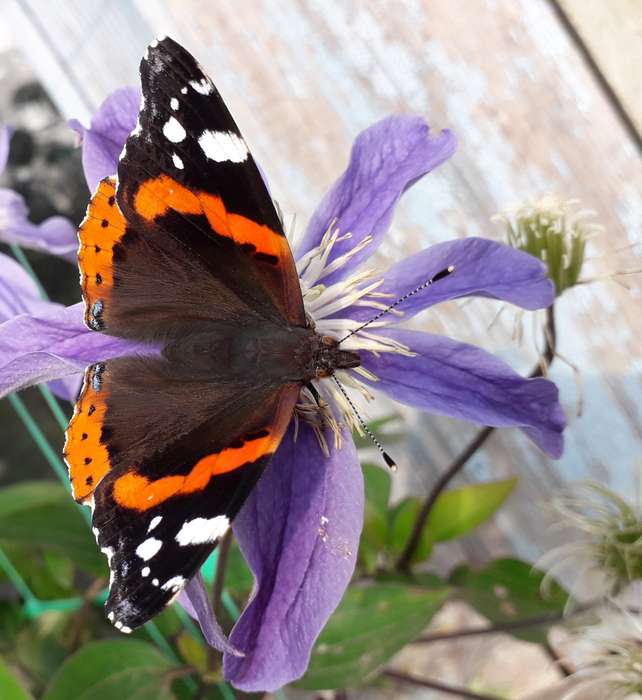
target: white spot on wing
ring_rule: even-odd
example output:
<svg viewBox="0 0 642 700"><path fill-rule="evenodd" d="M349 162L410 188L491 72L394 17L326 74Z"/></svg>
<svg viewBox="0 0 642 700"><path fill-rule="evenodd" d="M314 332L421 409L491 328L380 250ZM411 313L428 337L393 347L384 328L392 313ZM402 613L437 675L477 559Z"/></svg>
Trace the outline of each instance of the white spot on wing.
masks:
<svg viewBox="0 0 642 700"><path fill-rule="evenodd" d="M175 111L178 110L179 106L179 102L177 98L172 97L170 101L170 105L171 109Z"/></svg>
<svg viewBox="0 0 642 700"><path fill-rule="evenodd" d="M159 525L162 520L162 516L154 516L150 522L147 531L148 534L150 532Z"/></svg>
<svg viewBox="0 0 642 700"><path fill-rule="evenodd" d="M247 147L242 138L232 132L214 131L205 130L199 138L198 142L206 157L217 162L229 161L239 163L243 162L247 159L248 151Z"/></svg>
<svg viewBox="0 0 642 700"><path fill-rule="evenodd" d="M189 86L198 93L202 95L210 95L213 91L213 87L211 82L207 78L203 77L200 81L190 81Z"/></svg>
<svg viewBox="0 0 642 700"><path fill-rule="evenodd" d="M149 46L152 48L156 48L160 42L161 42L167 38L166 35L160 35L150 42Z"/></svg>
<svg viewBox="0 0 642 700"><path fill-rule="evenodd" d="M132 631L132 629L130 627L123 625L120 629L121 632L126 634L130 634Z"/></svg>
<svg viewBox="0 0 642 700"><path fill-rule="evenodd" d="M107 616L110 622L113 622L115 617L115 613L112 611L110 612L109 612Z"/></svg>
<svg viewBox="0 0 642 700"><path fill-rule="evenodd" d="M187 94L188 90L189 89L185 86L186 87L181 88L181 94Z"/></svg>
<svg viewBox="0 0 642 700"><path fill-rule="evenodd" d="M179 575L171 578L164 583L161 587L162 590L174 592L178 591L188 581L183 577Z"/></svg>
<svg viewBox="0 0 642 700"><path fill-rule="evenodd" d="M150 573L151 570L150 567L145 566L147 567L143 567L141 571L141 576L144 577L148 577Z"/></svg>
<svg viewBox="0 0 642 700"><path fill-rule="evenodd" d="M136 551L137 556L146 561L155 556L162 547L162 541L151 537L142 542L137 548Z"/></svg>
<svg viewBox="0 0 642 700"><path fill-rule="evenodd" d="M168 120L163 127L162 131L165 137L170 141L174 143L180 143L186 136L186 131L176 118L172 116Z"/></svg>
<svg viewBox="0 0 642 700"><path fill-rule="evenodd" d="M196 518L183 524L175 539L181 546L202 544L216 541L223 536L229 527L229 520L224 514L210 519L204 518Z"/></svg>
<svg viewBox="0 0 642 700"><path fill-rule="evenodd" d="M159 585L159 580L157 578L153 578L155 579L152 579L152 585L156 587L160 586Z"/></svg>
<svg viewBox="0 0 642 700"><path fill-rule="evenodd" d="M178 169L182 169L184 168L184 164L181 158L175 153L172 155L172 159L174 166Z"/></svg>

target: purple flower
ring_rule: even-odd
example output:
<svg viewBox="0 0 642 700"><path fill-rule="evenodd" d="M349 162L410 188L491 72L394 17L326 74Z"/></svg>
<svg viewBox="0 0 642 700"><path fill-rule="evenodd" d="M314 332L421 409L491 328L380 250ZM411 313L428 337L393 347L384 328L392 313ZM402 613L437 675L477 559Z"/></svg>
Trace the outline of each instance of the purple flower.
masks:
<svg viewBox="0 0 642 700"><path fill-rule="evenodd" d="M28 219L28 210L23 198L17 193L10 189L0 188L0 241L9 244L16 244L57 255L75 262L78 243L75 226L66 218L59 216L54 216L47 219L40 224L33 224ZM0 127L0 175L4 170L8 159L11 130L7 127Z"/></svg>
<svg viewBox="0 0 642 700"><path fill-rule="evenodd" d="M129 134L135 127L140 101L140 89L132 87L127 87L116 90L104 101L91 121L90 129L85 127L76 119L69 120L69 126L78 133L82 144L82 160L84 172L90 191L94 192L98 184L104 177L115 174L115 164Z"/></svg>
<svg viewBox="0 0 642 700"><path fill-rule="evenodd" d="M456 140L447 130L434 136L422 118L395 115L378 123L358 136L347 169L316 210L296 255L306 308L320 332L341 338L393 300L407 293L444 268L454 264L454 273L398 306L404 316L389 315L345 341L345 346L360 353L363 366L338 373L345 384L367 395L374 387L405 403L432 412L499 427L520 427L546 454L560 456L565 422L554 385L546 379L524 379L500 360L478 348L435 335L404 330L398 323L438 302L472 295L504 300L530 310L551 305L555 293L541 262L509 247L474 237L436 245L378 274L360 267L381 242L400 196L411 185L454 153ZM332 381L322 379L316 387L332 408L333 418L325 428L300 420L297 438L293 426L234 524L235 535L257 581L253 596L232 631L229 643L223 638L205 598L200 576L195 578L182 595L187 609L198 618L208 641L224 651L224 676L243 691L273 690L304 674L314 641L339 602L353 573L363 517L363 488L357 455L350 433L353 417ZM84 167L89 183L116 171L116 158L135 119L138 101L131 92L118 91L107 100L84 134ZM57 354L49 368L23 372L19 380L2 368L2 343L7 338L0 325L0 375L6 385L16 388L76 364L100 360L107 352L129 351L124 342L82 330L80 309L71 307L67 321L76 334L72 343ZM37 329L38 337L24 337L19 361L28 369L36 347L57 339L63 331L59 318L49 328L45 322ZM301 402L311 400L304 390Z"/></svg>

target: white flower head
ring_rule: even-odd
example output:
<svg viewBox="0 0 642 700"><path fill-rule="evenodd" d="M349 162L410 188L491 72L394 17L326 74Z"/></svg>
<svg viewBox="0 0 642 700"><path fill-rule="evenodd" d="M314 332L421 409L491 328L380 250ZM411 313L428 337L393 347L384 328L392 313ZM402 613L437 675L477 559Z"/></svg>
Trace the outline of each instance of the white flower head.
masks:
<svg viewBox="0 0 642 700"><path fill-rule="evenodd" d="M564 199L551 194L534 201L527 201L508 208L492 219L505 225L509 245L535 256L547 264L558 295L578 283L584 262L586 243L591 237L603 231L603 227L594 222L595 212L581 207L578 199Z"/></svg>
<svg viewBox="0 0 642 700"><path fill-rule="evenodd" d="M574 634L573 649L568 658L578 670L572 675L576 682L572 689L563 696L562 700L581 699L589 689L598 697L608 700L632 700L642 697L642 589L638 584L629 588L626 593L604 605L598 612L598 622L578 629Z"/></svg>
<svg viewBox="0 0 642 700"><path fill-rule="evenodd" d="M588 598L593 599L616 595L632 582L642 579L642 509L639 504L633 505L605 486L592 482L580 482L567 491L555 497L551 503L559 521L557 525L569 533L570 541L550 551L537 562L537 566L548 570L547 579L558 577L569 581L571 593L577 599Z"/></svg>

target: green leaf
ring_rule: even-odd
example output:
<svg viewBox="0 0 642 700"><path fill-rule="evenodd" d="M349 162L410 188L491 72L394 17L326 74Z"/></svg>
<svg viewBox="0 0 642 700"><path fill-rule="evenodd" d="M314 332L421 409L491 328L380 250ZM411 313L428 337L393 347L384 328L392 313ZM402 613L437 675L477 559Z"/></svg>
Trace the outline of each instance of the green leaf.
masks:
<svg viewBox="0 0 642 700"><path fill-rule="evenodd" d="M41 684L46 683L60 666L68 652L64 645L62 637L62 616L57 613L49 613L28 625L21 630L16 640L15 651L17 662L27 671L30 678Z"/></svg>
<svg viewBox="0 0 642 700"><path fill-rule="evenodd" d="M126 698L130 700L170 700L174 697L170 689L171 684L166 674L176 667L153 646L145 642L133 640L95 642L87 645L64 663L51 682L42 699L43 700L113 700L117 698Z"/></svg>
<svg viewBox="0 0 642 700"><path fill-rule="evenodd" d="M64 589L69 590L73 587L74 573L74 568L72 560L68 556L52 551L48 551L44 553L44 566L54 582Z"/></svg>
<svg viewBox="0 0 642 700"><path fill-rule="evenodd" d="M561 614L567 601L568 595L560 585L553 581L542 591L542 584L544 573L533 568L531 564L520 560L507 558L496 560L477 572L465 566L460 567L453 572L450 579L451 583L458 586L460 596L487 618L494 624L510 622L554 614ZM547 623L540 626L530 626L511 631L518 638L539 643L545 642Z"/></svg>
<svg viewBox="0 0 642 700"><path fill-rule="evenodd" d="M423 503L419 499L409 498L397 504L391 512L391 526L388 539L388 547L395 557L399 556L404 550L409 539ZM422 531L418 545L412 557L412 563L418 563L428 558L432 552L433 542L432 534L427 526Z"/></svg>
<svg viewBox="0 0 642 700"><path fill-rule="evenodd" d="M398 424L401 425L401 416L398 414L392 414L392 415L370 421L367 425L371 432L381 441L386 445L397 443L402 439L402 434L396 431L392 432L382 431L386 426ZM356 428L353 432L353 438L357 449L371 448L373 446L372 441L368 437L360 435Z"/></svg>
<svg viewBox="0 0 642 700"><path fill-rule="evenodd" d="M205 646L187 632L181 632L176 639L176 644L181 656L187 664L197 669L202 673L207 672L208 656Z"/></svg>
<svg viewBox="0 0 642 700"><path fill-rule="evenodd" d="M451 490L440 495L435 503L421 534L419 542L412 559L412 564L424 561L431 555L434 544L456 538L469 533L494 514L511 493L517 482L516 478L471 485ZM387 540L387 547L395 558L404 551L424 502L415 498L407 498L396 505L389 513L390 523Z"/></svg>
<svg viewBox="0 0 642 700"><path fill-rule="evenodd" d="M69 586L63 586L56 578L44 559L46 553L32 546L27 547L24 543L8 542L2 542L2 548L4 553L35 596L42 600L60 599L77 595L72 579ZM5 572L0 572L0 580L10 580ZM65 555L56 553L63 560ZM65 560L71 565L68 559Z"/></svg>
<svg viewBox="0 0 642 700"><path fill-rule="evenodd" d="M75 503L62 486L54 482L34 481L10 485L0 490L0 542L6 542L34 546L62 554L90 573L99 576L107 576L107 568L105 559L99 551L88 527Z"/></svg>
<svg viewBox="0 0 642 700"><path fill-rule="evenodd" d="M504 480L470 485L448 491L442 494L435 503L428 520L427 527L434 542L443 542L466 535L491 517L506 500L518 483L517 477Z"/></svg>
<svg viewBox="0 0 642 700"><path fill-rule="evenodd" d="M245 601L250 593L254 584L254 578L235 540L229 550L227 565L225 572L225 588L229 590L236 600Z"/></svg>
<svg viewBox="0 0 642 700"><path fill-rule="evenodd" d="M32 696L25 691L19 682L10 672L0 658L0 697L3 700L31 700Z"/></svg>
<svg viewBox="0 0 642 700"><path fill-rule="evenodd" d="M378 554L385 548L388 536L388 505L390 494L390 477L388 471L378 466L366 463L362 465L365 488L365 503L364 526L360 542L359 559L360 565L365 571L370 572L376 570Z"/></svg>
<svg viewBox="0 0 642 700"><path fill-rule="evenodd" d="M295 685L310 690L319 690L354 687L363 683L388 661L392 656L421 632L448 597L449 589L445 587L429 589L398 583L377 583L366 586L350 587L340 605L331 618L315 644L307 674Z"/></svg>

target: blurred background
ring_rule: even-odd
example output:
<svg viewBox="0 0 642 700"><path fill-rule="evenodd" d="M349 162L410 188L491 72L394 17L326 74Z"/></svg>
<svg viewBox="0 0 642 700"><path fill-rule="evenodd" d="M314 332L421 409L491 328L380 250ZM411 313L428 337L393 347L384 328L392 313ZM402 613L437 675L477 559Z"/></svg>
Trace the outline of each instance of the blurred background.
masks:
<svg viewBox="0 0 642 700"><path fill-rule="evenodd" d="M420 113L436 128L450 127L460 139L457 154L404 197L394 220L393 229L377 255L382 266L436 242L470 234L503 240L506 232L490 218L509 205L549 193L580 200L606 229L591 242L584 278L594 282L577 286L557 301L558 352L563 359L550 369L570 421L564 458L554 463L536 451L518 431L497 432L469 462L457 483L518 475L518 489L491 524L435 554L431 565L440 573L461 560L480 565L499 555L515 555L532 562L562 539L547 527L545 506L555 488L578 479L593 478L624 494L639 494L642 463L642 326L640 276L613 274L642 266L642 5L636 0L422 0L386 1L242 0L230 4L196 0L67 0L55 3L33 0L3 0L0 24L0 122L14 126L10 160L2 183L24 194L35 222L58 212L79 223L88 199L74 137L65 120L75 117L87 126L97 106L114 88L137 84L138 62L154 35L169 34L197 56L218 87L270 181L271 190L289 220L293 214L300 231L325 191L345 166L352 141L359 131L392 112ZM463 683L479 677L522 698L543 688L559 675L546 654L524 642L495 638L434 648L432 654L402 656L398 664ZM523 339L516 343L516 314L493 301L445 304L413 321L415 326L486 347L526 374L539 356L531 317L523 319ZM393 497L424 493L477 430L472 426L396 408L401 417L403 438L393 449L400 468L393 480ZM1 401L0 484L44 476L48 469L9 405ZM51 298L66 303L78 301L77 276L68 263L34 253L29 256ZM23 395L55 449L62 447L61 432L31 390ZM400 696L398 690L363 691L363 697ZM443 698L432 690L415 690L406 697ZM371 415L389 415L391 406L381 400ZM465 609L449 613L469 622Z"/></svg>

